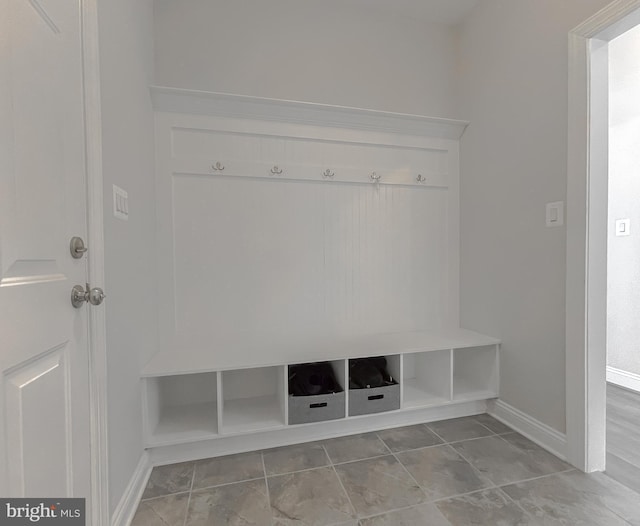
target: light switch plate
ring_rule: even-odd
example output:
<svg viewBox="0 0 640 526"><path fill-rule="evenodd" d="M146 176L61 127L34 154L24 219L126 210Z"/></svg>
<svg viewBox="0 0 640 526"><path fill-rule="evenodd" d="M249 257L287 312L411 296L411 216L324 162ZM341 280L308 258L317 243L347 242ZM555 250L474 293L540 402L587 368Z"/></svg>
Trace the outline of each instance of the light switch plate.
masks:
<svg viewBox="0 0 640 526"><path fill-rule="evenodd" d="M615 221L615 236L630 236L630 219L619 219Z"/></svg>
<svg viewBox="0 0 640 526"><path fill-rule="evenodd" d="M553 227L560 226L564 225L564 202L562 201L547 203L546 208L546 227Z"/></svg>
<svg viewBox="0 0 640 526"><path fill-rule="evenodd" d="M123 189L113 184L113 212L115 217L124 221L128 221L129 210L128 203L128 193Z"/></svg>

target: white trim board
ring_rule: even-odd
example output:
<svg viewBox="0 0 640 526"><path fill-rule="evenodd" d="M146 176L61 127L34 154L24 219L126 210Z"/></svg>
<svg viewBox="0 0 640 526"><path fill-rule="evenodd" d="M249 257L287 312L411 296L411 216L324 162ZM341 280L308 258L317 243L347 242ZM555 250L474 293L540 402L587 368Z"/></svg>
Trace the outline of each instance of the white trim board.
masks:
<svg viewBox="0 0 640 526"><path fill-rule="evenodd" d="M501 400L497 400L489 403L488 413L501 422L517 431L554 455L566 461L567 445L566 435L556 430L525 413L506 403Z"/></svg>
<svg viewBox="0 0 640 526"><path fill-rule="evenodd" d="M104 252L103 180L102 163L102 129L100 83L100 63L97 0L81 0L83 94L84 98L84 123L87 223L87 242L90 249L87 255L88 281L93 286L104 286L105 269ZM96 526L106 526L109 522L109 463L108 440L106 321L105 306L88 309L88 322L89 388L91 448L91 516L88 521Z"/></svg>
<svg viewBox="0 0 640 526"><path fill-rule="evenodd" d="M137 466L112 516L111 526L129 526L133 519L146 486L153 467L151 463L150 457L147 451L143 451Z"/></svg>
<svg viewBox="0 0 640 526"><path fill-rule="evenodd" d="M633 391L640 392L640 375L608 366L606 370L606 381L616 385Z"/></svg>

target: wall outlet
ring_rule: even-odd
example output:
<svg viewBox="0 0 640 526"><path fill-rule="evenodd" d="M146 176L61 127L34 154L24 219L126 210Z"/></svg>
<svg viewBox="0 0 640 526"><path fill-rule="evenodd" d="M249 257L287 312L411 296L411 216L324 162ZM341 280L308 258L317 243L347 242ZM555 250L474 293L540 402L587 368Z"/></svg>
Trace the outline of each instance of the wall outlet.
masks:
<svg viewBox="0 0 640 526"><path fill-rule="evenodd" d="M615 236L630 236L630 219L619 219L615 221Z"/></svg>
<svg viewBox="0 0 640 526"><path fill-rule="evenodd" d="M128 221L129 210L128 203L128 193L120 187L113 185L113 212L115 217L124 221Z"/></svg>
<svg viewBox="0 0 640 526"><path fill-rule="evenodd" d="M561 226L564 225L564 202L561 201L557 202L547 203L546 208L546 226L549 227Z"/></svg>

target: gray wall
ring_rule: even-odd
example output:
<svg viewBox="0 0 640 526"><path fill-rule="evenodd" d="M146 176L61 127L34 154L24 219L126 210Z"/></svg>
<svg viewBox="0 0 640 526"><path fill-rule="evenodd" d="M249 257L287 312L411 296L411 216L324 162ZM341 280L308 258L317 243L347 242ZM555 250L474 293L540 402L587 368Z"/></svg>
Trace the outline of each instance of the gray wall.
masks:
<svg viewBox="0 0 640 526"><path fill-rule="evenodd" d="M110 506L114 510L124 492L143 451L140 382L140 364L146 362L157 349L156 285L155 276L155 218L153 117L148 88L153 82L153 13L151 0L100 0L98 5L100 41L105 229L105 278L107 329ZM114 183L128 191L130 215L127 223L113 217L112 187Z"/></svg>
<svg viewBox="0 0 640 526"><path fill-rule="evenodd" d="M160 85L347 106L448 117L456 113L453 95L454 42L450 31L444 26L387 14L371 9L353 9L340 0L239 0L157 0L155 7L156 82Z"/></svg>
<svg viewBox="0 0 640 526"><path fill-rule="evenodd" d="M609 366L640 375L640 26L610 42L609 51L610 109L609 174L608 290L607 361ZM631 236L615 237L615 219L629 218L631 222Z"/></svg>
<svg viewBox="0 0 640 526"><path fill-rule="evenodd" d="M563 227L545 228L545 203L553 201L566 201L567 147L568 32L607 4L610 0L482 0L459 29L458 77L460 114L471 122L461 141L461 323L466 327L499 337L503 340L501 360L501 398L507 403L561 432L565 432L565 292L566 232Z"/></svg>

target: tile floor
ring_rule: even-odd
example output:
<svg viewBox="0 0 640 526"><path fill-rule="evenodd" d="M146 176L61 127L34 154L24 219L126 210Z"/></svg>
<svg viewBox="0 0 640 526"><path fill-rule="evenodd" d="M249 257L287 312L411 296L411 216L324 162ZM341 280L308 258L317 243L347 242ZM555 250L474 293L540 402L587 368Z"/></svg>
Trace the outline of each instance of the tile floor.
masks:
<svg viewBox="0 0 640 526"><path fill-rule="evenodd" d="M640 495L602 474L584 475L487 415L471 417L412 426L294 446L154 468L132 526L420 526L579 526L640 525Z"/></svg>

